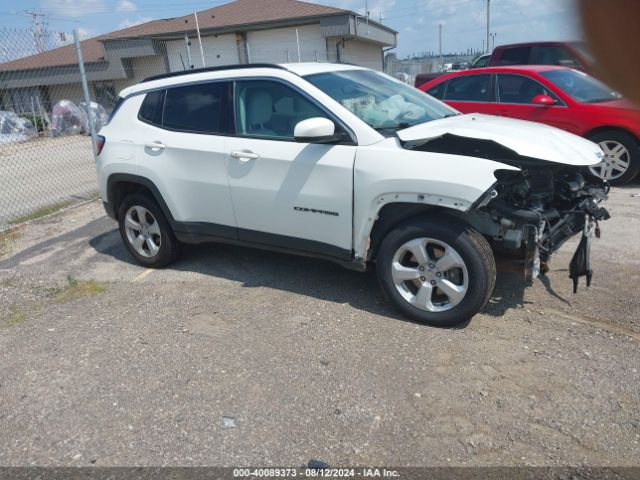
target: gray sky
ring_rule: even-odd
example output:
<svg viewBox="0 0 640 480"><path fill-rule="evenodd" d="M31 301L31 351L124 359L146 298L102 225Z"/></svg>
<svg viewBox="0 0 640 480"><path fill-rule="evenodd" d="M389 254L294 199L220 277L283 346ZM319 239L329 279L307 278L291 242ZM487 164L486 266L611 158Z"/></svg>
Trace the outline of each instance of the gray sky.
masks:
<svg viewBox="0 0 640 480"><path fill-rule="evenodd" d="M220 0L21 0L0 0L0 28L30 28L30 19L24 12L30 9L38 9L47 15L48 29L52 32L68 32L77 27L84 36L92 36L153 19L179 16L225 3ZM372 18L378 21L382 15L383 23L399 31L399 43L397 52L401 57L415 52L438 51L438 24L443 23L443 51L464 51L468 48L481 49L486 35L486 0L369 0L369 10ZM567 40L580 38L578 19L574 9L573 0L491 0L492 31L496 33L496 44L535 40ZM322 0L318 2L363 13L366 0Z"/></svg>

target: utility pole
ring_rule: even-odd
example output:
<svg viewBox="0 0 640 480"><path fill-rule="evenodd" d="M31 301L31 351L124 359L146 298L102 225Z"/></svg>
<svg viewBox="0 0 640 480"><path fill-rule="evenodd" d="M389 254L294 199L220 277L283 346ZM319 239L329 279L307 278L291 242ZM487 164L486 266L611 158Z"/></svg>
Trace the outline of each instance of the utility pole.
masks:
<svg viewBox="0 0 640 480"><path fill-rule="evenodd" d="M442 69L443 64L442 49L442 29L443 25L441 22L439 25L439 60L441 71Z"/></svg>
<svg viewBox="0 0 640 480"><path fill-rule="evenodd" d="M490 4L491 0L487 0L487 4L486 23L487 21L486 28L486 47L488 51L489 49L490 27ZM489 50L487 53L491 53Z"/></svg>
<svg viewBox="0 0 640 480"><path fill-rule="evenodd" d="M43 31L40 21L40 17L45 17L45 15L41 13L34 11L27 11L26 13L32 17L33 25L33 31L36 48L39 54L45 51L45 34Z"/></svg>

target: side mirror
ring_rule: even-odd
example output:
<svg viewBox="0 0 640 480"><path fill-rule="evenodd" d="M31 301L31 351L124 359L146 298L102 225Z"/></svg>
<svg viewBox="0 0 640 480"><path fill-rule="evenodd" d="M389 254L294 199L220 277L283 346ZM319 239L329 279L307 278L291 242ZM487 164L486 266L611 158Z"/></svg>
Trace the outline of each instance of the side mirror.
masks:
<svg viewBox="0 0 640 480"><path fill-rule="evenodd" d="M335 129L336 129L334 122L326 118L320 117L314 117L302 121L295 125L294 136L296 141L302 143L337 143L345 140L345 136L342 132L336 133Z"/></svg>
<svg viewBox="0 0 640 480"><path fill-rule="evenodd" d="M541 95L536 95L531 101L531 103L540 106L550 106L554 105L558 102L550 96L543 94L539 94Z"/></svg>

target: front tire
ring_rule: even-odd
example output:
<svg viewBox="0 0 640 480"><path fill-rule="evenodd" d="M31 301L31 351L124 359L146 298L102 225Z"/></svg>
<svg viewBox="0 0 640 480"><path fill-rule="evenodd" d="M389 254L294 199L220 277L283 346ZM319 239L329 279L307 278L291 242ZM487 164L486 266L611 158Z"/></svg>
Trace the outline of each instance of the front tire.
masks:
<svg viewBox="0 0 640 480"><path fill-rule="evenodd" d="M377 274L382 289L395 306L406 316L419 322L434 326L449 327L469 320L482 309L487 302L495 286L496 270L494 257L489 245L483 236L469 226L454 218L437 218L414 219L402 224L389 233L382 242L377 259Z"/></svg>
<svg viewBox="0 0 640 480"><path fill-rule="evenodd" d="M599 144L605 155L603 161L596 165L590 167L590 171L595 175L608 181L611 185L620 186L628 183L634 179L640 171L640 146L637 140L631 135L625 132L613 130L598 133L590 137L592 141Z"/></svg>
<svg viewBox="0 0 640 480"><path fill-rule="evenodd" d="M179 245L171 229L169 224L157 203L146 195L138 194L130 194L122 201L118 213L119 230L123 241L128 250L139 263L149 268L161 268L171 263L177 258Z"/></svg>

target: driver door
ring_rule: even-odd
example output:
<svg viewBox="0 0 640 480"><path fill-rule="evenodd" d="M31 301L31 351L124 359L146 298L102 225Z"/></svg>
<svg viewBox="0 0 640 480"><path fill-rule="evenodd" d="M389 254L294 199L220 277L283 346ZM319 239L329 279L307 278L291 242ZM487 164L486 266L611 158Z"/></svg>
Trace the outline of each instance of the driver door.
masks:
<svg viewBox="0 0 640 480"><path fill-rule="evenodd" d="M352 234L353 169L356 150L356 145L326 145L295 142L294 130L297 123L307 118L322 117L331 119L339 130L339 124L318 104L289 84L270 79L237 81L235 86L236 136L229 138L227 144L229 157L228 178L240 240L290 249L311 252L346 259L351 259Z"/></svg>

